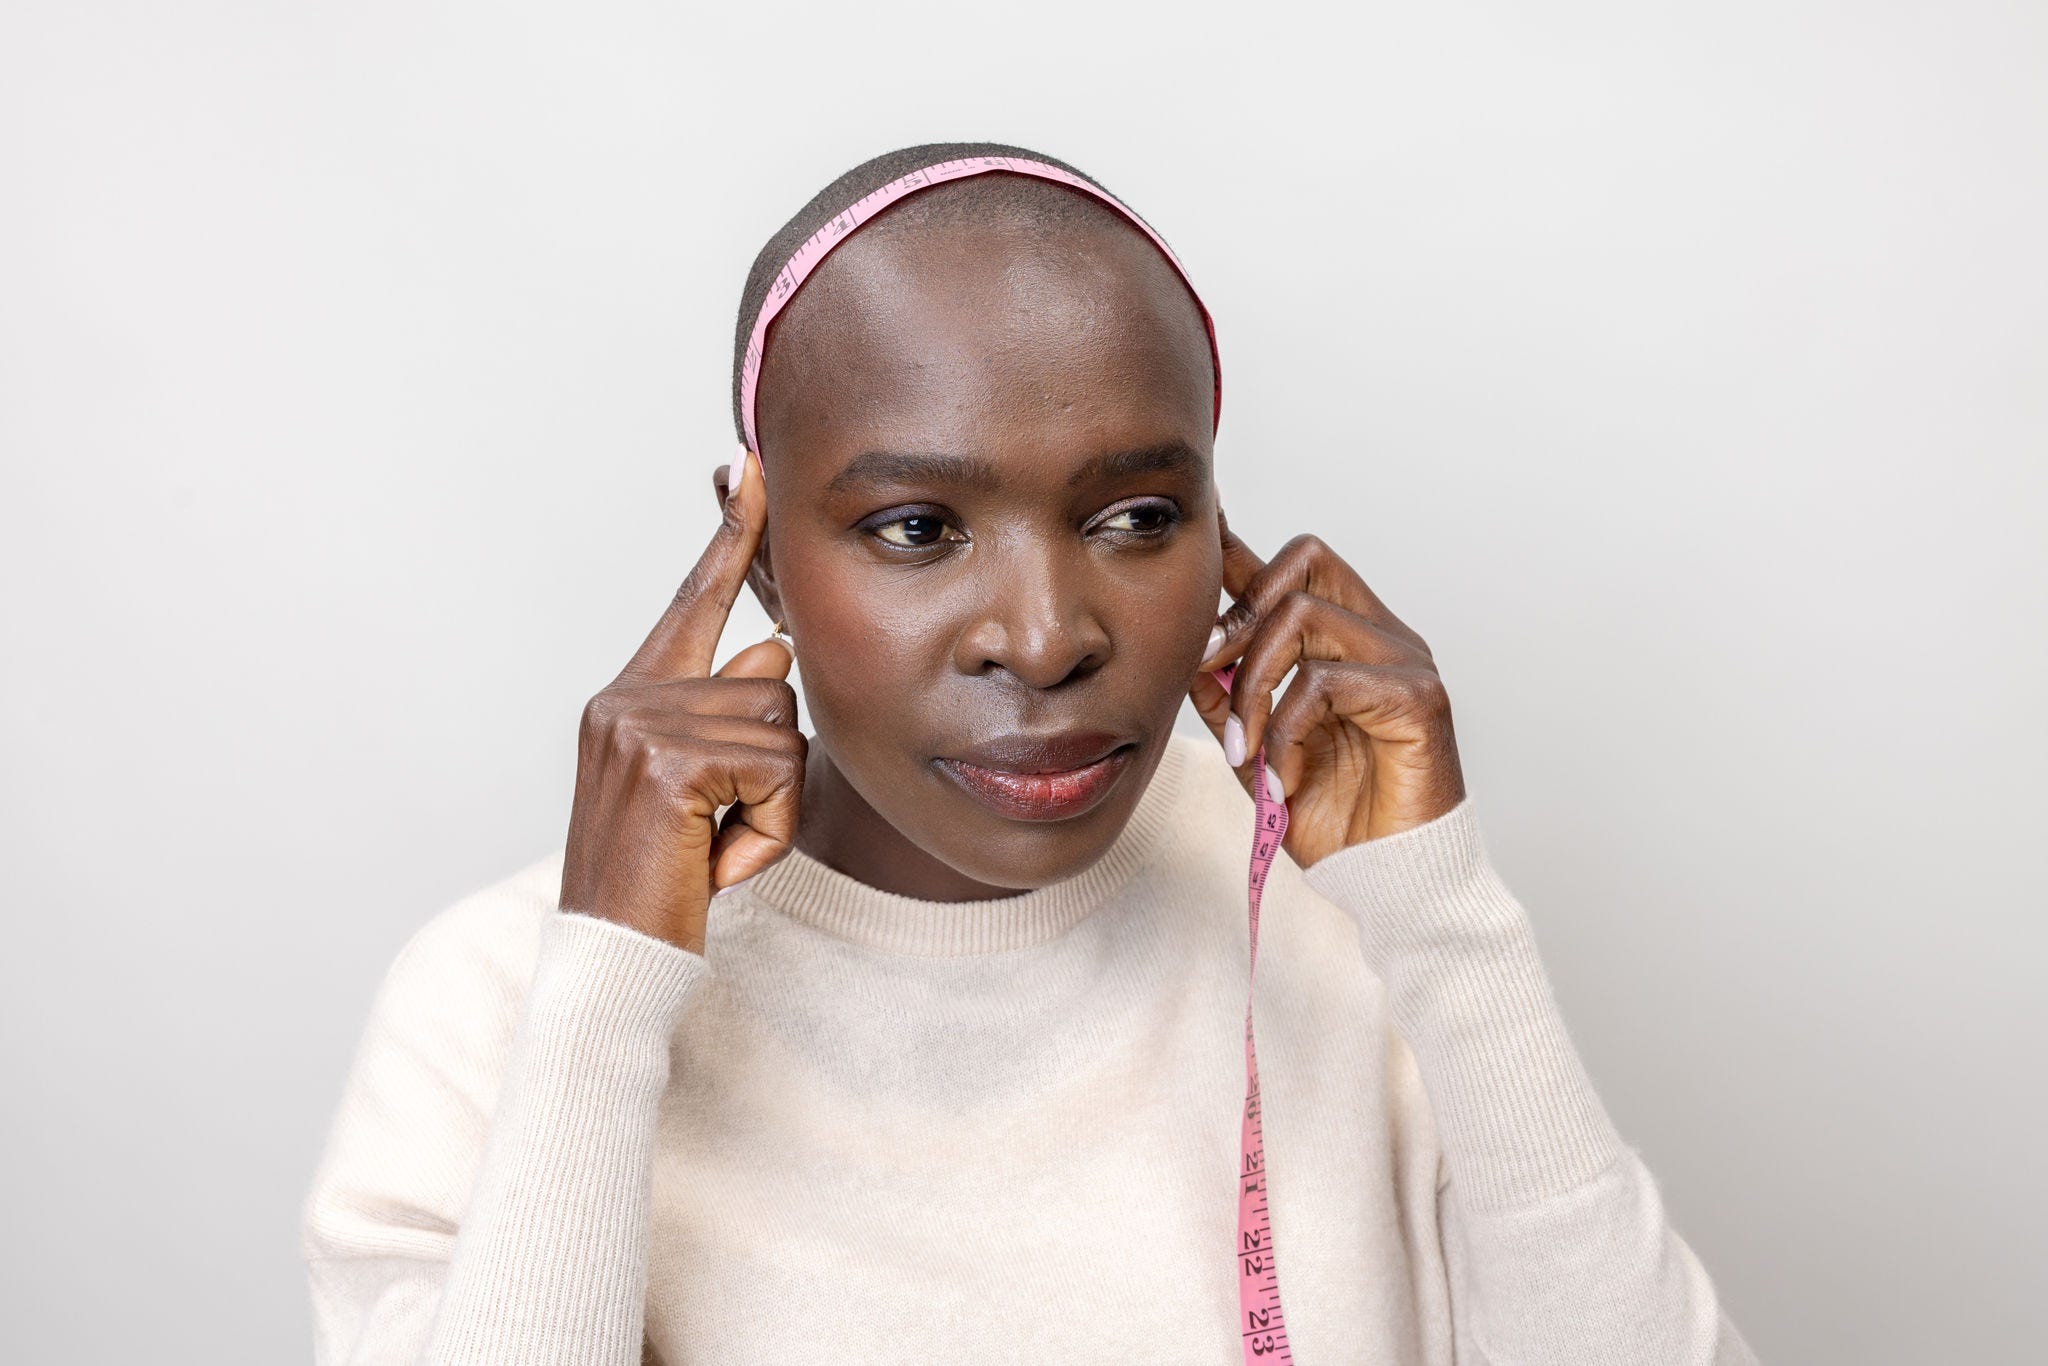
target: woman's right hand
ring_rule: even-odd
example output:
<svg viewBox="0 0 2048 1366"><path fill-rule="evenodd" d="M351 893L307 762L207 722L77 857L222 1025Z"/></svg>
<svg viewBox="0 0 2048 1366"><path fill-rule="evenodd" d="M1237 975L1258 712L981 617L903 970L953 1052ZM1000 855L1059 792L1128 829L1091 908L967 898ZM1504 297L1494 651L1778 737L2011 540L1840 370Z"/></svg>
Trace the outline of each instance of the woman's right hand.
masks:
<svg viewBox="0 0 2048 1366"><path fill-rule="evenodd" d="M796 726L796 695L787 678L794 659L784 644L772 638L742 650L713 675L714 650L760 543L767 510L758 458L745 452L718 531L641 647L615 680L587 703L582 716L577 775L559 907L604 918L702 954L711 895L766 868L788 852L795 838L808 743ZM725 820L716 822L718 808L730 804Z"/></svg>

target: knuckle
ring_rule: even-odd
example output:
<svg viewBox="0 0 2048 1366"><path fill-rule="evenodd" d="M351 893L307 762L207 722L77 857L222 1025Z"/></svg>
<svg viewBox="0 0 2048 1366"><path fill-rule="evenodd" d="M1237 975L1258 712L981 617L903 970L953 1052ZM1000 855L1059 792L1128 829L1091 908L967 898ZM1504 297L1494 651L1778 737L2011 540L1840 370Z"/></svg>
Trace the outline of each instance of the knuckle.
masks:
<svg viewBox="0 0 2048 1366"><path fill-rule="evenodd" d="M1406 686L1411 696L1418 704L1432 711L1446 711L1449 706L1449 693L1440 676L1433 671L1426 671L1411 676Z"/></svg>
<svg viewBox="0 0 2048 1366"><path fill-rule="evenodd" d="M722 501L720 524L716 533L721 536L736 537L744 531L746 526L745 513L738 497L728 496Z"/></svg>
<svg viewBox="0 0 2048 1366"><path fill-rule="evenodd" d="M780 732L778 737L783 750L779 757L788 763L800 779L808 755L809 739L799 731L792 729Z"/></svg>
<svg viewBox="0 0 2048 1366"><path fill-rule="evenodd" d="M1322 539L1313 533L1302 533L1288 539L1275 559L1286 559L1290 563L1300 560L1313 560L1327 555L1328 547Z"/></svg>
<svg viewBox="0 0 2048 1366"><path fill-rule="evenodd" d="M690 570L676 590L673 601L675 608L687 611L704 597L710 580L710 572L705 563L701 562Z"/></svg>
<svg viewBox="0 0 2048 1366"><path fill-rule="evenodd" d="M656 741L646 748L644 772L650 785L671 803L680 804L692 798L703 788L707 770L706 756L700 750L673 746Z"/></svg>
<svg viewBox="0 0 2048 1366"><path fill-rule="evenodd" d="M614 733L614 751L637 771L655 774L661 774L673 761L674 750L661 735L645 732L636 726L622 725Z"/></svg>
<svg viewBox="0 0 2048 1366"><path fill-rule="evenodd" d="M619 695L608 689L598 693L589 699L583 707L579 722L579 733L586 743L597 740L612 729L617 713Z"/></svg>
<svg viewBox="0 0 2048 1366"><path fill-rule="evenodd" d="M718 677L701 681L720 690L724 700L720 705L754 719L781 726L793 726L798 716L795 689L786 679L742 677Z"/></svg>
<svg viewBox="0 0 2048 1366"><path fill-rule="evenodd" d="M608 688L584 703L584 714L578 726L578 738L584 750L617 752L621 738L633 729L633 700L621 692Z"/></svg>
<svg viewBox="0 0 2048 1366"><path fill-rule="evenodd" d="M761 719L779 725L794 725L797 717L797 699L794 687L786 679L758 679L759 713Z"/></svg>
<svg viewBox="0 0 2048 1366"><path fill-rule="evenodd" d="M1239 665L1234 692L1242 692L1248 704L1262 695L1269 696L1272 688L1278 681L1279 675L1273 671L1276 652L1282 647L1271 635L1262 635L1254 640L1246 649Z"/></svg>
<svg viewBox="0 0 2048 1366"><path fill-rule="evenodd" d="M1276 609L1275 616L1291 624L1299 624L1320 609L1323 601L1306 589L1296 588L1286 593Z"/></svg>
<svg viewBox="0 0 2048 1366"><path fill-rule="evenodd" d="M720 597L729 574L733 543L737 538L740 528L729 520L718 526L704 554L686 575L676 593L676 603L687 610L708 599Z"/></svg>

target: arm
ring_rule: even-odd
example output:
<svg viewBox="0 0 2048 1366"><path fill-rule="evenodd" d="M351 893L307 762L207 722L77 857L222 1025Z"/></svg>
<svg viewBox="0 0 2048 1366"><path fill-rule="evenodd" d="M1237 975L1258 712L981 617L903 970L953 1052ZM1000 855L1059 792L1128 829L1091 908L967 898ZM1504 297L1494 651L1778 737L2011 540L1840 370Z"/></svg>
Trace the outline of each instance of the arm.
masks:
<svg viewBox="0 0 2048 1366"><path fill-rule="evenodd" d="M530 914L540 905L457 907L409 946L380 999L308 1209L306 1242L323 1360L636 1366L643 1344L651 1145L678 1020L709 967L704 955L711 897L781 858L795 838L807 743L797 728L789 649L772 639L743 650L712 674L712 652L760 545L767 509L756 455L743 453L731 491L718 474L723 517L709 544L627 667L586 705L579 733L576 791L554 909L520 926L539 941L526 973L504 966L481 973L464 946L493 941L455 929L487 912ZM507 977L528 988L522 1009L508 1010Z"/></svg>
<svg viewBox="0 0 2048 1366"><path fill-rule="evenodd" d="M429 924L399 956L379 993L305 1210L304 1234L319 1363L577 1363L581 1366L638 1366L642 1350L649 1166L657 1102L668 1079L670 1039L687 1002L709 969L704 957L608 921L572 912L546 912L531 982L512 980L477 942L478 907L461 907Z"/></svg>
<svg viewBox="0 0 2048 1366"><path fill-rule="evenodd" d="M1336 851L1305 870L1309 886L1354 916L1367 963L1386 981L1394 1021L1411 1046L1441 1135L1448 1178L1439 1198L1460 1361L1585 1366L1749 1366L1756 1359L1723 1313L1707 1272L1668 1222L1653 1177L1616 1131L1566 1033L1525 913L1488 858L1469 796L1422 825Z"/></svg>

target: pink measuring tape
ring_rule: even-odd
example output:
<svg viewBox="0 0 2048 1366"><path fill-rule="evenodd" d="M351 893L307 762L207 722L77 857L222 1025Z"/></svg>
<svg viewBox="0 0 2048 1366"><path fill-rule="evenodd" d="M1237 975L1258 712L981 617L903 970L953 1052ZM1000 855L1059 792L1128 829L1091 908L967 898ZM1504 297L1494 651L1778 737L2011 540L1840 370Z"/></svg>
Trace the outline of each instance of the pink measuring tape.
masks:
<svg viewBox="0 0 2048 1366"><path fill-rule="evenodd" d="M839 212L797 247L769 287L742 358L740 401L745 444L759 454L755 409L760 371L768 327L807 277L830 251L868 220L904 197L937 184L982 174L1005 172L1048 180L1088 194L1114 208L1145 233L1178 272L1200 310L1211 347L1215 371L1215 420L1220 421L1221 377L1214 322L1183 267L1166 243L1133 211L1097 185L1050 163L1010 156L982 156L945 161L915 170L874 190Z"/></svg>
<svg viewBox="0 0 2048 1366"><path fill-rule="evenodd" d="M1264 1361L1293 1362L1281 1306L1274 1241L1271 1226L1261 1113L1262 1106L1255 1054L1252 1011L1262 896L1267 876L1279 853L1288 824L1288 811L1281 794L1268 792L1264 744L1252 760L1255 822L1247 885L1250 958L1245 1034L1247 1088L1242 1125L1236 1255L1238 1259L1240 1325L1246 1362ZM1236 665L1215 671L1212 676L1229 692Z"/></svg>
<svg viewBox="0 0 2048 1366"><path fill-rule="evenodd" d="M1237 1239L1231 1252L1237 1268L1241 1344L1245 1363L1293 1362L1282 1311L1270 1210L1254 1039L1251 983L1255 983L1260 905L1267 876L1280 851L1289 818L1283 798L1267 789L1264 746L1252 762L1255 826L1248 878L1250 969L1245 1026L1246 1094L1242 1118L1238 1185ZM759 455L755 407L766 336L772 321L825 256L857 228L896 201L930 186L974 175L1001 172L1033 176L1084 192L1116 209L1147 235L1181 276L1203 317L1215 367L1215 420L1220 421L1221 377L1214 322L1180 262L1164 241L1136 213L1095 184L1047 162L1012 156L978 156L937 163L911 172L876 189L839 212L800 245L772 282L751 330L742 360L740 409L747 448ZM1235 665L1216 671L1213 676L1228 691Z"/></svg>

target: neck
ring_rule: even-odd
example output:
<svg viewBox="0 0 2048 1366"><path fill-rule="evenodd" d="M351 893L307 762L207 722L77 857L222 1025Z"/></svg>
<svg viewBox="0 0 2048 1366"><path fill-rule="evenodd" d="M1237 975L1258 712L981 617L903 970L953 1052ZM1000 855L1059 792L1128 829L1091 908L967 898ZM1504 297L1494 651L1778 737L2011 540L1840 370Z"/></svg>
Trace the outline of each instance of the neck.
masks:
<svg viewBox="0 0 2048 1366"><path fill-rule="evenodd" d="M1020 889L991 886L969 878L920 848L880 815L857 791L814 738L807 761L796 848L823 864L875 889L923 900L949 902L981 901L1016 895Z"/></svg>

